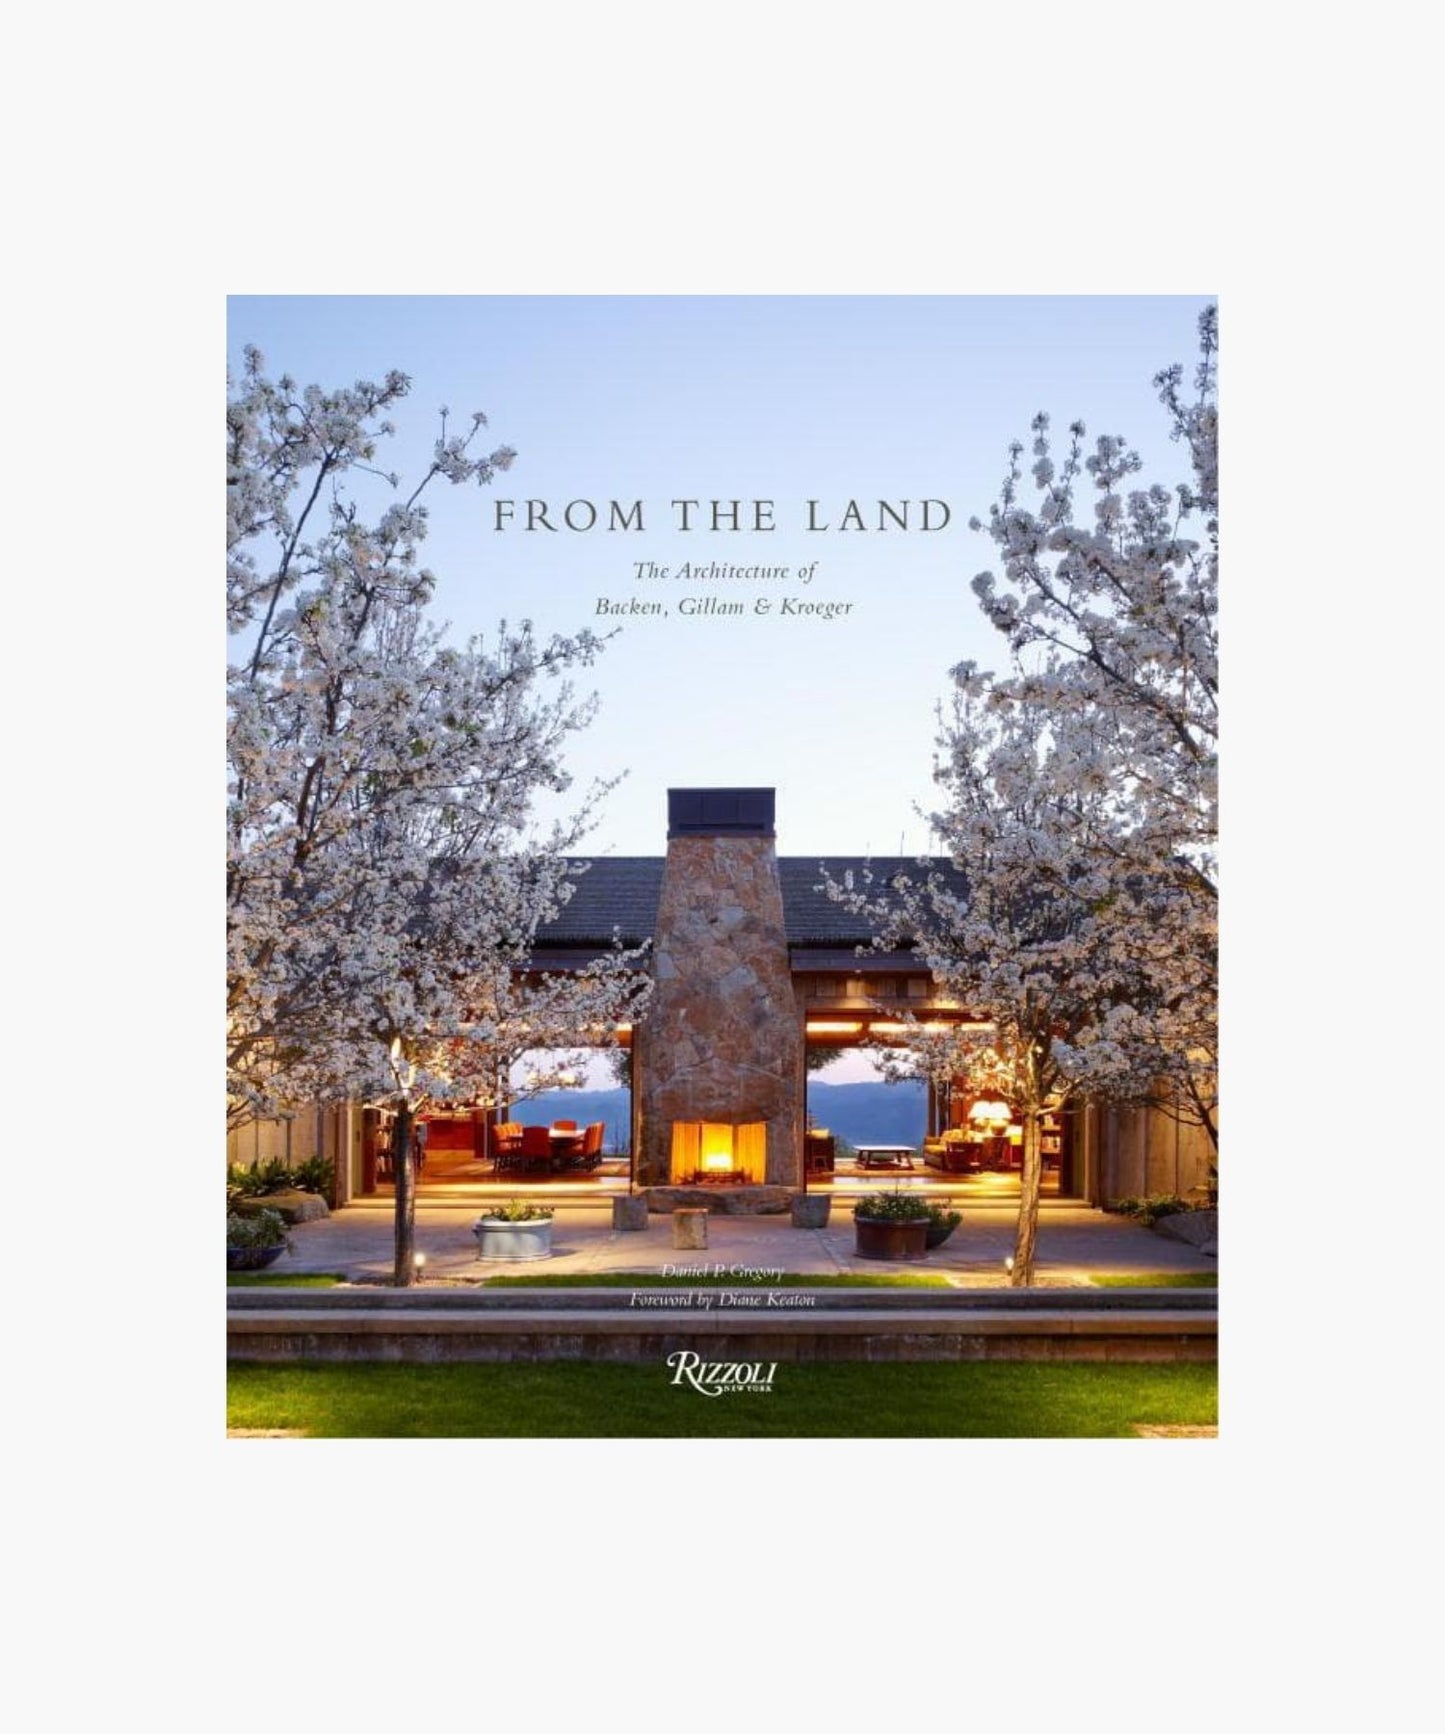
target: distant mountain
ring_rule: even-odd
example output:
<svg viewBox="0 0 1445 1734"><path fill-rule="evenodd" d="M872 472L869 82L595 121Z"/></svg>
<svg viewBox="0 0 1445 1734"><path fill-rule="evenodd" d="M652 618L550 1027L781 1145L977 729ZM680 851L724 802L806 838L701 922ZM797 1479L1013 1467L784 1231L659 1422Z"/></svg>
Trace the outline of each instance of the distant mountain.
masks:
<svg viewBox="0 0 1445 1734"><path fill-rule="evenodd" d="M808 1085L808 1110L815 1124L852 1143L895 1143L915 1145L922 1141L926 1127L926 1087L921 1083L889 1084L869 1082L836 1085L811 1081ZM545 1125L564 1117L585 1125L600 1120L607 1128L606 1147L608 1151L626 1150L630 1135L630 1095L626 1089L551 1091L514 1107L511 1118L524 1125Z"/></svg>
<svg viewBox="0 0 1445 1734"><path fill-rule="evenodd" d="M877 1081L835 1085L810 1081L808 1087L808 1109L814 1124L855 1145L871 1143L921 1144L926 1132L927 1092L923 1082L909 1082L892 1085Z"/></svg>
<svg viewBox="0 0 1445 1734"><path fill-rule="evenodd" d="M631 1130L630 1091L620 1088L605 1090L571 1090L546 1092L514 1106L510 1118L522 1125L548 1125L558 1119L573 1119L582 1127L600 1120L606 1128L603 1148L607 1153L626 1152L630 1144Z"/></svg>

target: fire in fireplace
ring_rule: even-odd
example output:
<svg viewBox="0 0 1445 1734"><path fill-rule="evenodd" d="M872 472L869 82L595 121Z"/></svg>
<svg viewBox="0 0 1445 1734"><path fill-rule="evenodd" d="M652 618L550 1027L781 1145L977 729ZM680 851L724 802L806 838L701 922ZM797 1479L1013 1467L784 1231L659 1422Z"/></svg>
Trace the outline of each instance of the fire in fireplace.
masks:
<svg viewBox="0 0 1445 1734"><path fill-rule="evenodd" d="M672 1126L671 1177L672 1184L762 1184L765 1177L766 1155L766 1125L762 1122L737 1124L707 1121L675 1121Z"/></svg>

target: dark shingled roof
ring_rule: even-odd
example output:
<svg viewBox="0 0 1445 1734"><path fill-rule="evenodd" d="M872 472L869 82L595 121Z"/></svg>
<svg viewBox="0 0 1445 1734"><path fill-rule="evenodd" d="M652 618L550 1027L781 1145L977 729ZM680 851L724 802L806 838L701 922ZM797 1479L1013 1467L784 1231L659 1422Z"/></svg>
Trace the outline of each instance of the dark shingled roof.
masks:
<svg viewBox="0 0 1445 1734"><path fill-rule="evenodd" d="M591 944L608 945L616 930L623 942L633 945L654 937L664 864L664 857L592 857L576 883L575 893L557 919L537 931L538 949L574 948ZM817 889L823 878L823 866L837 880L851 870L855 884L862 890L865 870L879 879L902 873L917 882L930 865L962 888L962 878L945 860L937 858L926 864L908 857L832 857L780 857L778 862L784 907L786 935L789 945L835 947L869 943L872 936L861 918Z"/></svg>
<svg viewBox="0 0 1445 1734"><path fill-rule="evenodd" d="M599 857L577 863L588 869L574 880L575 891L557 919L538 928L535 941L539 947L572 947L586 943L610 944L615 928L625 944L635 945L654 936L665 859L659 857Z"/></svg>
<svg viewBox="0 0 1445 1734"><path fill-rule="evenodd" d="M873 934L866 921L843 903L832 901L824 891L817 890L826 872L840 882L851 872L854 888L876 898L886 882L901 874L917 884L931 868L962 887L963 879L945 858L935 858L925 863L909 857L791 857L779 859L787 938L791 946L830 946L868 944ZM865 884L864 873L872 874L873 884Z"/></svg>

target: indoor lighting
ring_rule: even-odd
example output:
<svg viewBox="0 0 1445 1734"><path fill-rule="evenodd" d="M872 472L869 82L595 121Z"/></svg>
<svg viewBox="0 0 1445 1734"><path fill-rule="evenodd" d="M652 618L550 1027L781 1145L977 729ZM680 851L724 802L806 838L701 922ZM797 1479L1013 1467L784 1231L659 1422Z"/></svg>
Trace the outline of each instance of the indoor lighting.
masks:
<svg viewBox="0 0 1445 1734"><path fill-rule="evenodd" d="M1008 1104L1000 1099L992 1098L986 1098L978 1100L969 1108L968 1117L971 1121L985 1122L1001 1128L1008 1125L1012 1117L1011 1111Z"/></svg>
<svg viewBox="0 0 1445 1734"><path fill-rule="evenodd" d="M861 1022L809 1021L806 1025L806 1034L856 1034L862 1029Z"/></svg>

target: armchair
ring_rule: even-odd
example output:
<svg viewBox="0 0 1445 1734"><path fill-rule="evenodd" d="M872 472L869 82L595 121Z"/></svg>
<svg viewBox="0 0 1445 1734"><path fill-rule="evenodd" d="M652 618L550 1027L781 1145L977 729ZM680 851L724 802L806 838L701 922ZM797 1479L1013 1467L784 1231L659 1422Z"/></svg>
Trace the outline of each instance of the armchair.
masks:
<svg viewBox="0 0 1445 1734"><path fill-rule="evenodd" d="M492 1127L490 1137L495 1172L500 1173L510 1166L514 1166L521 1149L523 1129L520 1123L507 1121L499 1123Z"/></svg>
<svg viewBox="0 0 1445 1734"><path fill-rule="evenodd" d="M539 1163L550 1167L553 1153L552 1144L548 1128L544 1126L526 1126L522 1128L517 1160L524 1168Z"/></svg>
<svg viewBox="0 0 1445 1734"><path fill-rule="evenodd" d="M834 1172L836 1157L836 1145L834 1136L822 1128L805 1132L805 1173Z"/></svg>
<svg viewBox="0 0 1445 1734"><path fill-rule="evenodd" d="M600 1164L605 1132L605 1122L596 1122L588 1125L585 1132L581 1161L582 1166L590 1169L595 1168Z"/></svg>

